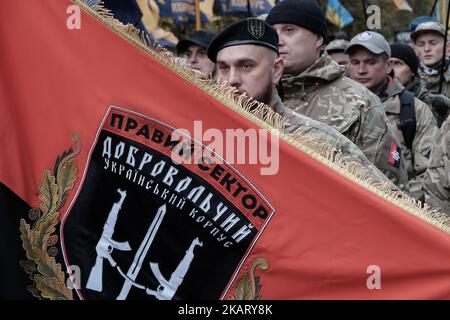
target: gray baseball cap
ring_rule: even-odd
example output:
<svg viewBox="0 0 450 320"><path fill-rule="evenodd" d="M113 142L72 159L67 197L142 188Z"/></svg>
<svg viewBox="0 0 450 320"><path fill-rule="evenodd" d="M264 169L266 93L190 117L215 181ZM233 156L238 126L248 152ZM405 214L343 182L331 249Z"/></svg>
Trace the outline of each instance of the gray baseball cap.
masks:
<svg viewBox="0 0 450 320"><path fill-rule="evenodd" d="M383 35L373 31L365 31L358 34L351 39L350 43L345 52L348 54L351 49L356 47L361 46L365 48L371 52L378 55L384 53L390 58L391 56L391 51L390 47L388 43L385 39Z"/></svg>
<svg viewBox="0 0 450 320"><path fill-rule="evenodd" d="M342 39L338 39L331 41L325 48L325 50L328 52L344 52L347 48L349 44L349 41Z"/></svg>
<svg viewBox="0 0 450 320"><path fill-rule="evenodd" d="M423 34L428 33L435 33L440 35L445 38L445 27L441 23L433 21L428 21L430 22L425 22L418 25L416 29L411 33L411 39L415 42L418 37Z"/></svg>

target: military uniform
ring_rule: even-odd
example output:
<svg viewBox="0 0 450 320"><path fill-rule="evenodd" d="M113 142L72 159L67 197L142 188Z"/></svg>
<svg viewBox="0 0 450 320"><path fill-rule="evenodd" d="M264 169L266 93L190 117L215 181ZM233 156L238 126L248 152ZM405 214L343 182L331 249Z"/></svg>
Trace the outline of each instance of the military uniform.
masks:
<svg viewBox="0 0 450 320"><path fill-rule="evenodd" d="M437 142L434 146L432 152L430 165L423 179L423 186L425 194L425 201L437 208L440 208L450 216L450 116L443 124L441 128L440 134L437 139Z"/></svg>
<svg viewBox="0 0 450 320"><path fill-rule="evenodd" d="M287 121L283 130L286 134L301 133L306 134L320 142L324 142L333 156L339 153L346 157L350 161L355 161L365 166L371 173L379 178L383 181L390 182L376 167L369 162L364 154L349 140L332 128L322 123L299 114L285 107L275 89L269 103L272 109L283 116ZM277 32L269 25L260 20L253 18L239 21L229 26L216 36L212 41L208 48L208 56L212 62L216 62L218 52L224 48L232 46L244 45L261 46L278 53L278 46L279 40ZM314 149L314 142L311 141L310 146ZM392 185L393 190L396 187Z"/></svg>
<svg viewBox="0 0 450 320"><path fill-rule="evenodd" d="M300 75L288 75L283 78L283 83L285 98L285 104L288 108L328 125L334 128L345 136L360 148L370 162L374 163L384 174L403 190L407 190L407 174L401 159L396 159L394 163L389 163L391 148L398 143L388 128L386 123L387 119L380 101L377 97L366 88L345 76L345 70L331 59L328 54L323 54L317 61Z"/></svg>
<svg viewBox="0 0 450 320"><path fill-rule="evenodd" d="M414 79L411 83L406 86L406 89L412 92L418 99L423 101L430 107L433 114L436 120L437 125L439 129L447 117L450 111L450 98L444 94L433 93L425 88L424 84L416 79Z"/></svg>
<svg viewBox="0 0 450 320"><path fill-rule="evenodd" d="M419 71L418 73L420 80L426 88L433 93L439 93L439 89L441 77L440 75L441 71L441 66L426 66L422 63L420 63ZM441 36L443 39L445 36L445 27L441 24L437 22L433 21L427 21L429 22L424 22L418 25L415 30L411 34L411 38L415 43L421 35L432 33ZM441 93L442 93L450 97L450 77L449 62L448 57L444 62L444 76Z"/></svg>
<svg viewBox="0 0 450 320"><path fill-rule="evenodd" d="M401 104L400 95L405 89L397 79L393 79L389 77L388 80L390 83L385 91L379 95L384 106L386 114L388 118L388 124L395 137L399 141L405 164L408 174L409 193L415 198L419 200L423 200L422 182L423 175L428 166L432 146L439 131L432 113L428 105L415 97L414 104L416 120L416 132L413 140L411 149L406 146L402 130L399 128Z"/></svg>
<svg viewBox="0 0 450 320"><path fill-rule="evenodd" d="M321 142L323 142L332 149L335 149L335 154L339 152L348 159L355 161L363 165L373 174L381 180L385 182L391 182L376 166L372 164L358 147L343 135L333 128L323 123L310 118L294 111L286 107L277 93L272 98L270 106L272 109L284 117L287 121L284 131L287 134L294 133L300 130L301 133L307 134ZM397 188L393 184L393 189Z"/></svg>
<svg viewBox="0 0 450 320"><path fill-rule="evenodd" d="M325 47L325 51L328 53L337 52L345 52L349 44L349 41L342 39L337 39L332 41Z"/></svg>
<svg viewBox="0 0 450 320"><path fill-rule="evenodd" d="M406 44L396 43L390 45L391 51L391 57L401 60L405 64L406 64L413 75L409 80L403 78L403 81L410 81L406 84L402 83L408 91L412 92L416 97L426 103L430 107L432 112L435 117L438 127L440 127L442 123L447 117L450 107L450 100L445 94L432 93L428 90L426 88L424 84L420 82L418 74L419 70L419 60L413 48ZM402 77L401 73L399 76Z"/></svg>
<svg viewBox="0 0 450 320"><path fill-rule="evenodd" d="M440 79L441 77L439 73L434 75L429 75L424 72L423 69L419 68L418 74L421 82L427 90L428 90L433 93L439 93ZM444 73L444 78L442 86L442 90L441 93L446 95L450 97L450 69L448 68L446 69Z"/></svg>

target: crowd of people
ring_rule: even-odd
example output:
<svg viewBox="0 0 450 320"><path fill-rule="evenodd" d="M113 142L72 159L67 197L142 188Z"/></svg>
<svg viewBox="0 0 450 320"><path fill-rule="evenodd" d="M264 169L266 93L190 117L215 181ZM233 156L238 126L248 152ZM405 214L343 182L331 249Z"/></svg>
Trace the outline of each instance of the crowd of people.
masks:
<svg viewBox="0 0 450 320"><path fill-rule="evenodd" d="M178 43L177 49L189 66L219 81L226 81L237 89L238 93L244 93L269 106L288 120L293 131L300 126L310 126L320 138L326 136L340 148L345 148L347 152L369 161L398 187L420 201L428 203L450 215L450 68L450 57L443 55L446 50L445 27L437 21L427 21L419 24L411 34L411 42L389 44L381 33L369 30L361 32L349 40L341 32L332 42L327 42L327 28L325 15L315 1L303 0L284 0L273 7L265 17L243 19L227 27L217 34L201 29Z"/></svg>

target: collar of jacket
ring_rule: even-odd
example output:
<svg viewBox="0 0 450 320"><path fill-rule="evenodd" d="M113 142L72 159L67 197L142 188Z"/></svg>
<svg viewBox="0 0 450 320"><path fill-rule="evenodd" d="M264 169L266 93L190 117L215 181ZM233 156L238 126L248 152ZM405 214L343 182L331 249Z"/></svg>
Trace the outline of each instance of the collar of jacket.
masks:
<svg viewBox="0 0 450 320"><path fill-rule="evenodd" d="M405 87L407 90L413 92L416 97L420 96L422 92L426 90L418 80L417 77L414 77L411 82L408 83Z"/></svg>
<svg viewBox="0 0 450 320"><path fill-rule="evenodd" d="M270 103L270 107L276 112L280 114L283 114L284 108L285 108L283 103L280 97L276 91L277 90L275 90Z"/></svg>
<svg viewBox="0 0 450 320"><path fill-rule="evenodd" d="M388 96L386 92L387 89L391 81L391 80L388 76L384 81L377 89L373 91L379 98L381 101L385 100Z"/></svg>
<svg viewBox="0 0 450 320"><path fill-rule="evenodd" d="M300 74L296 75L288 74L283 76L282 82L287 92L292 90L296 92L300 89L301 97L307 98L308 93L317 89L317 86L321 83L326 83L334 81L345 74L345 69L334 61L331 58L326 52L320 58L313 63L310 67ZM288 92L284 93L288 95Z"/></svg>
<svg viewBox="0 0 450 320"><path fill-rule="evenodd" d="M395 78L391 78L391 82L386 91L387 97L381 101L384 103L385 111L389 113L400 114L400 110L401 104L399 98L399 96L404 89L405 91L405 87L401 84L399 80Z"/></svg>
<svg viewBox="0 0 450 320"><path fill-rule="evenodd" d="M379 97L382 102L384 102L388 99L401 93L405 88L400 82L397 78L394 78L390 76L388 76L387 75L385 84L379 92L377 92L377 96Z"/></svg>
<svg viewBox="0 0 450 320"><path fill-rule="evenodd" d="M434 75L429 75L426 73L425 73L423 69L419 68L418 71L418 73L419 77L425 80L430 83L435 84L440 82L440 73L438 73ZM444 78L445 82L450 82L450 68L448 67L447 67L444 72Z"/></svg>
<svg viewBox="0 0 450 320"><path fill-rule="evenodd" d="M440 74L442 66L442 61L437 64L437 65L430 67L427 66L420 61L419 64L419 70L421 70L425 75L430 76L434 76ZM448 68L450 63L450 59L449 57L445 57L444 62L444 75L449 68Z"/></svg>

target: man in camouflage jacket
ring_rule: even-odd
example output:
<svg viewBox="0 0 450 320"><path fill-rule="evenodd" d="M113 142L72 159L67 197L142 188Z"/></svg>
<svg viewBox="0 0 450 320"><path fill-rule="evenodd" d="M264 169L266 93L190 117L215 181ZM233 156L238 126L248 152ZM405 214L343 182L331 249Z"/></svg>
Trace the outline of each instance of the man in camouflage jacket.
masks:
<svg viewBox="0 0 450 320"><path fill-rule="evenodd" d="M390 45L392 66L393 67L395 76L406 89L414 94L418 99L423 101L429 106L436 120L438 128L440 127L447 117L450 111L450 100L445 94L434 93L430 92L420 80L418 76L419 64L419 60L413 48L406 44L396 43Z"/></svg>
<svg viewBox="0 0 450 320"><path fill-rule="evenodd" d="M420 60L419 71L419 76L425 87L433 93L441 93L450 96L450 71L449 69L450 61L448 57L442 63L445 41L445 28L442 24L432 21L430 22L425 22L418 25L414 32L411 33L411 38L414 42L415 48ZM443 69L442 91L440 92L441 74Z"/></svg>
<svg viewBox="0 0 450 320"><path fill-rule="evenodd" d="M345 70L332 60L326 53L321 54L326 36L326 23L324 14L315 1L299 0L283 0L271 9L266 21L277 30L279 37L279 44L280 54L285 62L284 76L282 80L284 91L285 105L293 110L330 126L336 129L359 147L370 161L376 165L381 171L403 190L407 190L407 175L401 155L397 155L394 162L390 161L392 149L399 144L387 126L387 120L381 103L377 97L363 86L345 76Z"/></svg>
<svg viewBox="0 0 450 320"><path fill-rule="evenodd" d="M399 142L408 174L409 193L418 200L423 200L422 181L423 175L428 165L432 146L438 133L436 122L429 106L417 98L403 87L399 80L391 76L393 70L392 66L394 61L391 57L391 48L383 36L377 32L367 31L354 36L347 50L350 57L350 64L349 68L351 77L365 86L381 99L388 119L388 124ZM401 116L402 110L405 116Z"/></svg>
<svg viewBox="0 0 450 320"><path fill-rule="evenodd" d="M425 193L425 201L437 208L439 208L448 215L450 215L450 116L443 124L440 131L440 134L437 139L436 143L433 147L431 158L431 162L423 180L423 184Z"/></svg>
<svg viewBox="0 0 450 320"><path fill-rule="evenodd" d="M391 184L392 189L397 189L366 157L360 149L348 139L330 126L300 114L284 106L277 92L276 87L282 74L284 63L283 59L279 58L278 49L278 36L275 30L261 20L250 18L232 24L222 31L212 42L208 49L208 57L217 64L217 76L219 81L226 81L237 89L237 94L244 93L255 99L268 105L286 120L283 130L284 134L304 135L309 141L304 145L317 151L316 147L322 150L326 149L327 155L332 159L339 154L349 162L355 162L363 165L373 177L377 177L381 181ZM251 30L264 30L263 34L254 34Z"/></svg>

